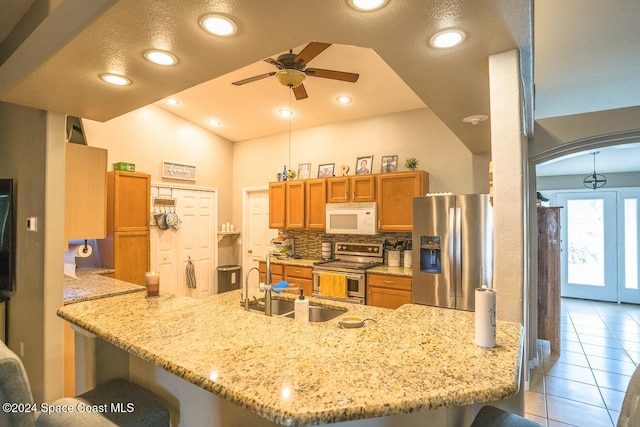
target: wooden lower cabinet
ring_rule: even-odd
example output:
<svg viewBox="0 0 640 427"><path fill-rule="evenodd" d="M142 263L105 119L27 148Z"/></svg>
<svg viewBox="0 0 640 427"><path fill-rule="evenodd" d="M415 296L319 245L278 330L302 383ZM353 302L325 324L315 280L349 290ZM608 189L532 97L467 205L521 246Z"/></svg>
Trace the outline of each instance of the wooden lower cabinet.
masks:
<svg viewBox="0 0 640 427"><path fill-rule="evenodd" d="M271 263L271 280L272 284L277 283L284 279L284 269L282 264L275 264ZM266 283L266 262L261 261L259 264L260 279L260 283Z"/></svg>
<svg viewBox="0 0 640 427"><path fill-rule="evenodd" d="M286 281L292 286L298 285L301 290L303 290L306 297L310 297L312 293L313 284L312 271L312 267L303 267L299 266L285 265L284 268L284 276Z"/></svg>
<svg viewBox="0 0 640 427"><path fill-rule="evenodd" d="M297 266L289 265L277 264L271 263L271 270L272 284L275 284L282 280L289 282L290 286L298 286L304 291L304 295L308 297L312 295L312 267ZM262 284L266 281L266 263L262 261L259 262L260 280ZM300 294L297 291L296 294Z"/></svg>
<svg viewBox="0 0 640 427"><path fill-rule="evenodd" d="M111 277L117 279L144 286L145 284L145 273L150 269L150 240L148 231L134 231L130 232L116 232L110 237L99 242L100 251L103 267L115 269L115 273Z"/></svg>
<svg viewBox="0 0 640 427"><path fill-rule="evenodd" d="M411 303L412 299L412 278L374 273L367 273L367 305L385 308L395 309L404 304Z"/></svg>

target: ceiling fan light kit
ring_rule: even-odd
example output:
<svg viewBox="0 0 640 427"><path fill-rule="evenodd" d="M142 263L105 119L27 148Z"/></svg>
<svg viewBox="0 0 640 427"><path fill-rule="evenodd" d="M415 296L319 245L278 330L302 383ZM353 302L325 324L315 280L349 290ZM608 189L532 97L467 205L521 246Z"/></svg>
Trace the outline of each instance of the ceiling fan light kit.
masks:
<svg viewBox="0 0 640 427"><path fill-rule="evenodd" d="M295 69L283 69L276 72L276 77L281 84L288 87L292 88L296 88L302 84L306 77L304 73Z"/></svg>

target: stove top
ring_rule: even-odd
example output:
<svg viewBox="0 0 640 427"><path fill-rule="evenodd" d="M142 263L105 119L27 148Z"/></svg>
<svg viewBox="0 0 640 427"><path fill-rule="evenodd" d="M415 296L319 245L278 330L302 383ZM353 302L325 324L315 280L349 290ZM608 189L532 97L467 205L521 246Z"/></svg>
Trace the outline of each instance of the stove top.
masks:
<svg viewBox="0 0 640 427"><path fill-rule="evenodd" d="M336 271L363 271L374 266L381 264L383 262L382 251L382 244L374 243L360 243L338 242L335 245L335 250L336 258L332 260L322 261L313 264L314 266L324 269Z"/></svg>

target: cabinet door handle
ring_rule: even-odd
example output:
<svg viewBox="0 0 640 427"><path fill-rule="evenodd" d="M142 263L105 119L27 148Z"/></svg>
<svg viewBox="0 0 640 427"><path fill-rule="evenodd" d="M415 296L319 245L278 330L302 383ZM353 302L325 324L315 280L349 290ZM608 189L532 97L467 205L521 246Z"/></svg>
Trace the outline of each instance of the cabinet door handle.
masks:
<svg viewBox="0 0 640 427"><path fill-rule="evenodd" d="M348 194L346 191L344 194L344 199L345 201L348 200Z"/></svg>
<svg viewBox="0 0 640 427"><path fill-rule="evenodd" d="M391 280L384 280L384 283L389 284L395 284L395 281Z"/></svg>
<svg viewBox="0 0 640 427"><path fill-rule="evenodd" d="M356 193L354 190L352 200L355 200L356 198Z"/></svg>

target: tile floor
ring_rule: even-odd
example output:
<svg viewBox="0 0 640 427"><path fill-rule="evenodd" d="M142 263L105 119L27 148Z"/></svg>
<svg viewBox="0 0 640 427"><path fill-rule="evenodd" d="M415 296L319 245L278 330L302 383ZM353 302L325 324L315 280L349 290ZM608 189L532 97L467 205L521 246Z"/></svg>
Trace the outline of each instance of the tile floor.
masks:
<svg viewBox="0 0 640 427"><path fill-rule="evenodd" d="M561 353L560 357L550 355L549 341L540 341L538 346L542 364L531 373L530 389L526 394L526 417L548 427L562 426L609 427L616 425L627 385L635 369L640 363L640 305L608 303L562 298Z"/></svg>

